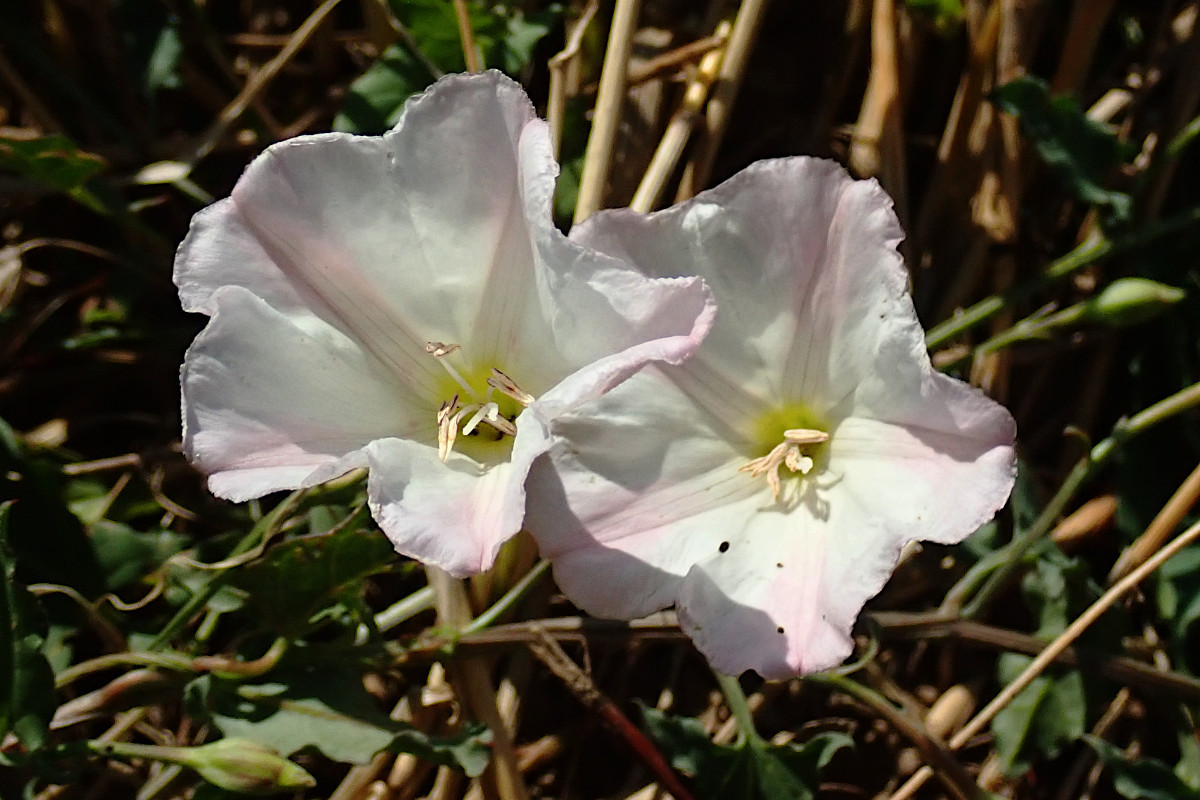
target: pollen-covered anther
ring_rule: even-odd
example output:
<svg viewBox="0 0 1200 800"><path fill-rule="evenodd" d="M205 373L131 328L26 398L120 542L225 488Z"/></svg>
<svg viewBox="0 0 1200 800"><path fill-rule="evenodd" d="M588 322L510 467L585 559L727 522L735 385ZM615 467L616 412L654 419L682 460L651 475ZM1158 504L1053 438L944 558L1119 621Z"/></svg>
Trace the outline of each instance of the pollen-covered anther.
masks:
<svg viewBox="0 0 1200 800"><path fill-rule="evenodd" d="M438 451L439 459L444 463L447 459L457 436L458 426L459 397L456 393L449 401L444 402L437 413L438 433Z"/></svg>
<svg viewBox="0 0 1200 800"><path fill-rule="evenodd" d="M425 352L439 358L461 349L461 345L450 343L446 343L430 341L425 344Z"/></svg>
<svg viewBox="0 0 1200 800"><path fill-rule="evenodd" d="M524 406L528 406L535 400L534 396L523 390L506 374L495 368L491 368L491 375L487 380L488 386L506 395Z"/></svg>
<svg viewBox="0 0 1200 800"><path fill-rule="evenodd" d="M784 441L777 445L766 455L752 460L739 469L749 473L753 477L765 476L774 500L778 500L781 490L779 468L784 465L790 472L805 475L815 466L812 458L803 454L802 447L828 442L829 436L826 432L808 429L789 429L784 431Z"/></svg>

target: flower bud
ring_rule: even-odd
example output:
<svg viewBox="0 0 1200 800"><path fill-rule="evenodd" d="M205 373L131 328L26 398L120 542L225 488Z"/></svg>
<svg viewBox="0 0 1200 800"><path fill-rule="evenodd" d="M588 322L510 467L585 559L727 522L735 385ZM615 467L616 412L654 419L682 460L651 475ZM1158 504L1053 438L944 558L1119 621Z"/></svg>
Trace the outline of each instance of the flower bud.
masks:
<svg viewBox="0 0 1200 800"><path fill-rule="evenodd" d="M227 738L190 750L186 763L210 783L227 790L241 793L263 795L300 790L314 786L316 781L306 770L281 756L271 749L246 739Z"/></svg>
<svg viewBox="0 0 1200 800"><path fill-rule="evenodd" d="M1142 278L1121 278L1106 287L1097 295L1082 304L1081 321L1108 326L1125 326L1138 324L1149 320L1184 298L1185 292L1181 289Z"/></svg>

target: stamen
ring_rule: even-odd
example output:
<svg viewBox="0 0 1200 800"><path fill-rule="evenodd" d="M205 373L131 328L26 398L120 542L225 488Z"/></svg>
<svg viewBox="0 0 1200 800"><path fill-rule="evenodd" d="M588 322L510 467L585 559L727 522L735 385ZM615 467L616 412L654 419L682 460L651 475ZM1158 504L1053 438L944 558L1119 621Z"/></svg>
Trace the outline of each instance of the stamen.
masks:
<svg viewBox="0 0 1200 800"><path fill-rule="evenodd" d="M504 373L495 369L487 380L488 390L482 397L476 393L463 376L444 357L460 349L460 345L431 341L425 344L425 351L435 357L471 401L465 405L460 404L460 395L456 393L449 402L443 403L437 414L439 459L443 462L447 460L456 440L462 420L470 415L462 429L463 435L470 435L482 424L487 424L497 432L499 438L505 435L516 436L517 429L513 421L502 414L499 405L491 399L497 390L525 406L533 402L534 397L520 389L513 380Z"/></svg>
<svg viewBox="0 0 1200 800"><path fill-rule="evenodd" d="M438 452L439 458L442 462L446 461L457 436L457 412L459 399L456 393L450 401L443 403L437 414L438 430Z"/></svg>
<svg viewBox="0 0 1200 800"><path fill-rule="evenodd" d="M535 400L534 396L523 390L507 375L498 369L492 368L491 375L487 380L488 386L506 395L524 406L528 406Z"/></svg>
<svg viewBox="0 0 1200 800"><path fill-rule="evenodd" d="M437 342L426 342L425 351L429 354L434 356L447 372L471 399L477 403L483 402L454 366L444 359L443 357L461 349L460 345Z"/></svg>
<svg viewBox="0 0 1200 800"><path fill-rule="evenodd" d="M738 470L749 472L752 478L765 475L774 500L778 500L781 490L779 471L780 467L785 467L791 472L806 475L810 472L814 465L812 458L803 454L800 449L805 446L825 443L829 438L828 432L806 429L789 429L784 431L784 441L775 447L766 455L752 460Z"/></svg>

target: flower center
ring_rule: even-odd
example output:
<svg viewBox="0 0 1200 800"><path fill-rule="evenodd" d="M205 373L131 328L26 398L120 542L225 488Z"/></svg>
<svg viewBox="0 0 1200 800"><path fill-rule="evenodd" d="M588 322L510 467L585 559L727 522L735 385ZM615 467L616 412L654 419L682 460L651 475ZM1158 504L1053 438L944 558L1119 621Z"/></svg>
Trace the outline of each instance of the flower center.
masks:
<svg viewBox="0 0 1200 800"><path fill-rule="evenodd" d="M512 443L505 439L516 435L515 420L521 409L533 401L534 397L520 388L509 376L497 369L491 368L485 380L486 390L478 391L446 357L461 349L459 345L428 341L425 348L428 353L436 358L452 380L450 399L443 402L437 413L439 459L445 462L458 441L460 451L479 460L490 460L487 456L494 456L497 444L506 447Z"/></svg>
<svg viewBox="0 0 1200 800"><path fill-rule="evenodd" d="M764 455L751 460L739 469L756 478L764 476L775 500L779 499L781 492L781 469L785 468L793 475L800 477L807 475L815 466L814 456L819 457L824 446L830 437L824 429L828 426L805 405L794 403L765 415L755 427L755 438L759 445L759 452L766 451Z"/></svg>

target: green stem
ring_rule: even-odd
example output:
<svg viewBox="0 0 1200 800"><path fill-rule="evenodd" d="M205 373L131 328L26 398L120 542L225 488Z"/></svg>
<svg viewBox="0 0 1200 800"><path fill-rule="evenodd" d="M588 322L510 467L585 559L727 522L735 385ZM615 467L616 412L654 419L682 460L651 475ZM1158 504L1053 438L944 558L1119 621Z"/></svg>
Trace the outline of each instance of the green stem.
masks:
<svg viewBox="0 0 1200 800"><path fill-rule="evenodd" d="M935 349L968 330L990 319L1006 308L1076 272L1111 255L1127 252L1189 227L1200 221L1200 207L1196 207L1155 223L1147 225L1138 232L1124 236L1114 241L1099 235L1090 238L1048 265L1039 276L1018 285L1004 295L994 295L979 302L954 317L939 324L928 331L926 337L927 348Z"/></svg>
<svg viewBox="0 0 1200 800"><path fill-rule="evenodd" d="M214 572L204 585L190 597L149 644L147 649L152 651L162 649L175 637L228 580L231 568L224 568ZM230 558L245 554L251 550L295 509L306 490L301 489L291 494L258 522L235 546L229 555Z"/></svg>
<svg viewBox="0 0 1200 800"><path fill-rule="evenodd" d="M475 619L461 631L461 635L467 635L481 631L493 625L503 616L518 605L548 572L551 565L548 560L542 560L537 564L519 581L494 604Z"/></svg>
<svg viewBox="0 0 1200 800"><path fill-rule="evenodd" d="M374 619L375 626L380 633L385 633L424 611L434 608L435 602L435 590L430 586L425 586L377 614Z"/></svg>
<svg viewBox="0 0 1200 800"><path fill-rule="evenodd" d="M742 689L738 678L714 671L714 675L732 715L737 723L739 731L739 741L761 744L765 744L765 740L759 735L754 725L753 716L748 704L746 696Z"/></svg>
<svg viewBox="0 0 1200 800"><path fill-rule="evenodd" d="M1051 531L1077 491L1109 461L1123 443L1167 419L1200 404L1200 383L1196 383L1149 407L1128 419L1118 422L1110 436L1094 446L1088 454L1077 463L1051 500L1028 529L997 553L1004 553L984 583L985 573L970 572L949 591L942 610L954 611L969 592L969 587L983 582L982 587L962 609L961 616L968 618L978 617L1023 561L1027 553Z"/></svg>
<svg viewBox="0 0 1200 800"><path fill-rule="evenodd" d="M175 652L161 652L127 651L102 656L68 667L57 674L55 682L57 687L61 688L88 674L122 666L136 666L155 667L178 672L194 672L192 656Z"/></svg>

